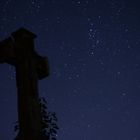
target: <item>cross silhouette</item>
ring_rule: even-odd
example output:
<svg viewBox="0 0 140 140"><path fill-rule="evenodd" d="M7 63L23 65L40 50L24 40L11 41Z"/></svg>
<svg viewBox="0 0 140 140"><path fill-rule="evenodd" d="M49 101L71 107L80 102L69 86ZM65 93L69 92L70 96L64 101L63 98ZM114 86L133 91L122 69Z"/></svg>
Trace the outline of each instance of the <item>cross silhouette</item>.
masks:
<svg viewBox="0 0 140 140"><path fill-rule="evenodd" d="M48 60L47 57L43 57L37 54L34 48L34 40L36 37L36 35L26 29L22 28L21 28L16 31L12 33L10 37L0 42L0 63L7 63L14 66L16 71L17 96L18 108L18 113L19 131L17 137L16 135L16 140L48 140L48 137L43 135L41 131L42 131L41 120L42 120L40 107L39 104L38 84L38 80L42 79L48 76L49 74Z"/></svg>

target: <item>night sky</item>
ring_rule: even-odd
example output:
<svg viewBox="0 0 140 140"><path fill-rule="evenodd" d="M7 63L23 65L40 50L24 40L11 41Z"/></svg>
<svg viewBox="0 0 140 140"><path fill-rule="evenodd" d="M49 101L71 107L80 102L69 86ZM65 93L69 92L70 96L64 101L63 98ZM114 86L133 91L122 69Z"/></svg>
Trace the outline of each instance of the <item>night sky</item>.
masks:
<svg viewBox="0 0 140 140"><path fill-rule="evenodd" d="M10 36L10 33L21 27L24 27L35 33L38 36L35 41L36 49L39 54L49 58L50 70L50 76L40 81L39 82L39 95L45 97L48 102L48 109L56 112L58 119L58 126L60 127L57 138L59 140L140 140L140 55L140 4L139 0L54 0L0 0L0 41ZM14 132L14 122L17 121L17 97L15 75L14 67L7 64L0 64L0 140L12 140L16 135Z"/></svg>

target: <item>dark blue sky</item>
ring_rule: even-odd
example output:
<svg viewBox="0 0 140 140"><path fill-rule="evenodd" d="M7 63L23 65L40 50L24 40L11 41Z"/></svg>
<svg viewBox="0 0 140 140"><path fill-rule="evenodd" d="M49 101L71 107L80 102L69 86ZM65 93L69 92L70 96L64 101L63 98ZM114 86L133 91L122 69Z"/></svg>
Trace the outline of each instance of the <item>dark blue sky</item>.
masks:
<svg viewBox="0 0 140 140"><path fill-rule="evenodd" d="M50 76L47 78L39 82L39 90L40 96L44 96L47 100L49 105L49 109L56 112L59 120L58 124L60 128L57 140L140 140L140 54L140 10L139 8L140 2L137 0L55 0L0 0L0 40L9 37L10 33L21 27L25 27L33 32L38 36L35 42L36 44L36 49L41 55L48 56L50 65ZM17 112L16 99L17 95L16 90L16 85L14 67L7 64L0 64L0 140L10 140L15 137L14 130L14 123L17 119Z"/></svg>

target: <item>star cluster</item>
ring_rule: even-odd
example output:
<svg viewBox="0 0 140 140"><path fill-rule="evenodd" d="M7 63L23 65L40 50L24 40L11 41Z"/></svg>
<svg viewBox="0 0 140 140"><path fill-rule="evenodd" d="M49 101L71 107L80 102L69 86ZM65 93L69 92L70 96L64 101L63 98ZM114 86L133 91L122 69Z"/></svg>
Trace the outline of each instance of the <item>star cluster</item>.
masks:
<svg viewBox="0 0 140 140"><path fill-rule="evenodd" d="M59 140L78 140L139 140L140 136L139 132L140 126L140 57L140 16L139 1L121 0L56 0L0 0L0 41L10 35L10 33L21 27L25 27L39 36L35 39L36 49L41 55L48 56L50 65L50 76L47 78L39 82L39 90L40 96L44 96L48 102L50 110L52 110L56 112L58 116L60 129L57 138ZM0 125L0 139L5 140L9 140L15 137L13 130L13 123L17 120L16 101L16 89L15 72L13 67L6 64L1 64L0 67L0 89L1 93L0 100Z"/></svg>

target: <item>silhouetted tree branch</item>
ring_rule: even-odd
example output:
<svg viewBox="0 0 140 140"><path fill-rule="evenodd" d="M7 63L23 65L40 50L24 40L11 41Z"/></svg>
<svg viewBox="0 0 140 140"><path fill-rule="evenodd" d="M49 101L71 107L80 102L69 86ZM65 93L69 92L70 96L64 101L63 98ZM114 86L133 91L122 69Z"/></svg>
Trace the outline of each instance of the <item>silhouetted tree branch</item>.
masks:
<svg viewBox="0 0 140 140"><path fill-rule="evenodd" d="M46 102L45 97L44 99L43 97L39 99L41 109L42 121L42 132L50 138L50 140L56 140L57 134L57 132L59 128L57 125L58 118L57 120L56 114L55 112L51 112L46 109L48 109L47 106L47 100Z"/></svg>

